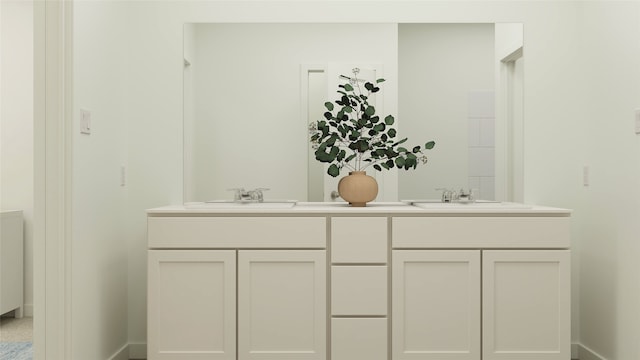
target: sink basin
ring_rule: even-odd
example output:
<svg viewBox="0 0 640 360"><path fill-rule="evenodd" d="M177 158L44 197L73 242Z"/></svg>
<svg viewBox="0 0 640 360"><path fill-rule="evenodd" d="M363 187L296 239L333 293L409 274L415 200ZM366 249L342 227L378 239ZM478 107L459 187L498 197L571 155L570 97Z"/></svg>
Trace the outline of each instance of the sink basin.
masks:
<svg viewBox="0 0 640 360"><path fill-rule="evenodd" d="M437 202L426 200L428 201L410 201L410 204L425 209L454 209L458 210L491 209L499 210L504 209L529 209L532 207L524 204L507 202L487 201L479 201L466 203L456 202L449 203Z"/></svg>
<svg viewBox="0 0 640 360"><path fill-rule="evenodd" d="M291 208L296 204L297 200L266 200L263 202L244 201L238 202L227 200L218 200L214 201L186 203L184 208L193 209L228 209L232 210L237 209L284 209Z"/></svg>
<svg viewBox="0 0 640 360"><path fill-rule="evenodd" d="M372 209L381 210L396 210L400 208L410 208L412 204L405 202L378 202L376 201L367 203L365 207L353 207L346 202L342 201L338 201L334 202L298 202L296 205L297 208L302 208L306 210L330 210L338 208L362 210L367 211Z"/></svg>

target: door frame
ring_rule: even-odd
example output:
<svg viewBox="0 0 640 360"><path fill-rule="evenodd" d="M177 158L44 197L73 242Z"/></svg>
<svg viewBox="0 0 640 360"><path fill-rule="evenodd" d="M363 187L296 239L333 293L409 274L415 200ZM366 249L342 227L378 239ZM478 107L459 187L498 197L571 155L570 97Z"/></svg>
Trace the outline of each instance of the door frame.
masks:
<svg viewBox="0 0 640 360"><path fill-rule="evenodd" d="M34 355L36 360L51 359L71 359L71 218L72 131L73 118L72 105L72 82L73 0L34 1L34 316Z"/></svg>

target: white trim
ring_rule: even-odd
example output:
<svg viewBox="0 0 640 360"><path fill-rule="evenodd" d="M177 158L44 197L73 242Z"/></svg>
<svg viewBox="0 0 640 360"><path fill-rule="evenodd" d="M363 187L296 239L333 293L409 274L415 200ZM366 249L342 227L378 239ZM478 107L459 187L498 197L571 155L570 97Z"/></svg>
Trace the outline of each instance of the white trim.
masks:
<svg viewBox="0 0 640 360"><path fill-rule="evenodd" d="M309 64L305 63L300 65L300 117L305 123L305 131L307 130L309 125L316 119L309 119L309 73L314 72L321 72L327 75L327 68L326 64ZM307 201L311 201L309 195L310 185L310 166L307 166L306 193L307 197ZM307 160L309 163L316 161L310 152L311 150L311 144L308 140L307 145ZM323 197L324 201L332 201L327 199L331 196L325 194ZM323 187L323 195L325 191ZM322 176L325 176L324 171ZM324 179L323 184L324 186Z"/></svg>
<svg viewBox="0 0 640 360"><path fill-rule="evenodd" d="M23 307L23 316L26 317L33 317L34 311L34 305L32 304L25 304Z"/></svg>
<svg viewBox="0 0 640 360"><path fill-rule="evenodd" d="M501 60L502 63L513 62L519 59L523 56L523 47L521 46L519 47L509 54L503 57Z"/></svg>
<svg viewBox="0 0 640 360"><path fill-rule="evenodd" d="M580 360L607 360L607 359L589 348L582 344L577 343L579 344L575 344L577 348L577 356L576 358Z"/></svg>
<svg viewBox="0 0 640 360"><path fill-rule="evenodd" d="M129 354L129 344L125 344L115 353L110 357L109 356L108 360L128 360L130 359Z"/></svg>
<svg viewBox="0 0 640 360"><path fill-rule="evenodd" d="M129 359L147 359L147 344L145 343L131 343L127 346L129 346Z"/></svg>
<svg viewBox="0 0 640 360"><path fill-rule="evenodd" d="M72 16L73 0L47 0L34 2L34 233L34 311L37 315L34 320L34 330L35 358L39 360L69 359L71 352L71 263L70 259L71 249L71 143L70 139L72 98Z"/></svg>

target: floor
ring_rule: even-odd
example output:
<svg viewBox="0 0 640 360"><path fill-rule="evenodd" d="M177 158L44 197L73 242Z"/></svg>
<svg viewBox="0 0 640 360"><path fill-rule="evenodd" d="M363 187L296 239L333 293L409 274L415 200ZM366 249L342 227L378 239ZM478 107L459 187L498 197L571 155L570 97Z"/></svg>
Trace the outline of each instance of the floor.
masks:
<svg viewBox="0 0 640 360"><path fill-rule="evenodd" d="M29 317L25 317L18 319L11 317L3 317L0 318L0 342L31 342L33 337L33 318Z"/></svg>
<svg viewBox="0 0 640 360"><path fill-rule="evenodd" d="M33 336L33 317L25 317L18 319L8 316L0 317L0 342L32 342Z"/></svg>

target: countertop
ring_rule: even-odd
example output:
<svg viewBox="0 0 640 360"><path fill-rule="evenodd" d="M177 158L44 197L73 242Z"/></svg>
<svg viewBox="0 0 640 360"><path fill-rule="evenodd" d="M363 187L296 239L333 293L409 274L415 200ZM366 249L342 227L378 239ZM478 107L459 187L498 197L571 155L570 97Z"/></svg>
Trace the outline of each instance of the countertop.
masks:
<svg viewBox="0 0 640 360"><path fill-rule="evenodd" d="M314 215L329 215L346 216L357 215L440 216L544 216L564 217L570 216L572 210L568 209L526 204L485 202L465 204L453 203L426 202L426 208L413 205L410 200L398 202L369 202L366 207L353 207L343 202L298 202L292 207L273 208L266 205L262 207L239 204L235 204L225 208L218 205L209 208L207 203L194 203L165 206L146 210L149 216L220 216L231 215L235 216L244 215L264 216L277 215L295 216Z"/></svg>

